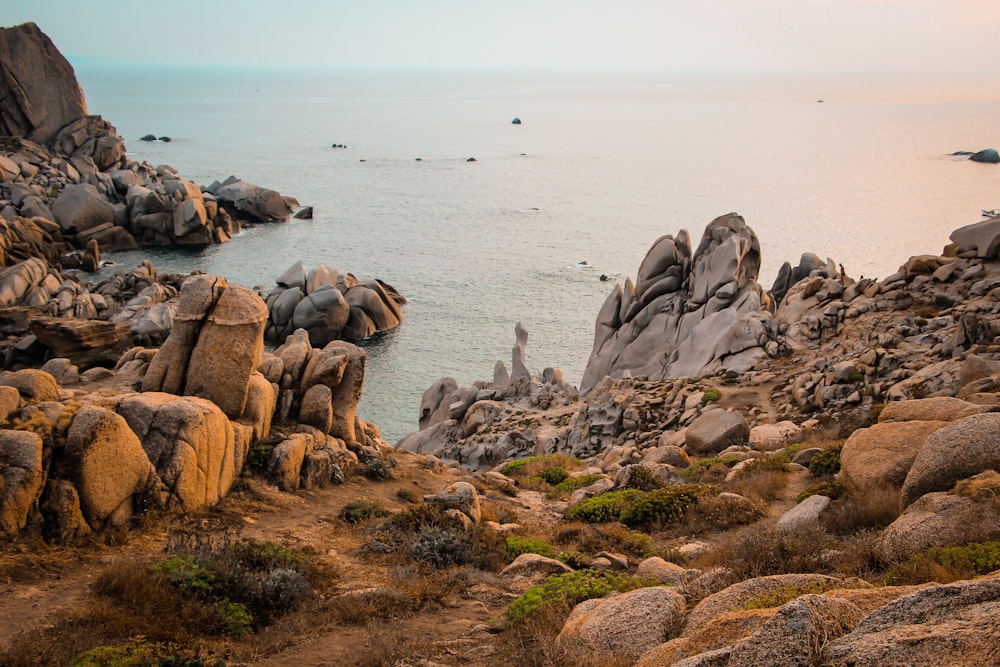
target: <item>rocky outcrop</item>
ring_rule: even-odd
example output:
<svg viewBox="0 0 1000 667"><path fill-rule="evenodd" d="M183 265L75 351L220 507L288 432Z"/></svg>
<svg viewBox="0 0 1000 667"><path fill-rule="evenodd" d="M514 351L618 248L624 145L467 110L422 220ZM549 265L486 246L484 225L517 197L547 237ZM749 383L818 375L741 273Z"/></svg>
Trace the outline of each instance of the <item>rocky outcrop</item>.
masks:
<svg viewBox="0 0 1000 667"><path fill-rule="evenodd" d="M401 323L403 315L401 307L407 300L391 286L381 280L359 281L351 274L342 274L335 268L322 264L307 272L301 260L276 279L277 287L267 295L268 319L266 338L282 343L295 329L307 330L311 345L321 347L334 340L362 340L382 331L391 330Z"/></svg>
<svg viewBox="0 0 1000 667"><path fill-rule="evenodd" d="M284 196L277 192L239 179L233 175L221 182L214 182L206 188L222 204L233 214L242 219L254 222L286 221L288 217L300 204L293 198Z"/></svg>
<svg viewBox="0 0 1000 667"><path fill-rule="evenodd" d="M655 242L640 266L636 281L615 288L603 305L597 319L594 344L581 384L581 392L588 393L606 376L640 375L655 379L698 376L723 368L743 370L766 356L767 334L771 297L755 282L761 261L758 239L739 215L729 214L717 218L707 226L701 242L693 252L687 232L662 237Z"/></svg>
<svg viewBox="0 0 1000 667"><path fill-rule="evenodd" d="M1000 509L992 495L981 497L936 492L924 495L908 506L902 514L879 535L878 554L888 562L903 561L911 555L933 547L962 545L972 542L995 540L1000 538Z"/></svg>
<svg viewBox="0 0 1000 667"><path fill-rule="evenodd" d="M1000 640L1000 626L995 622L1000 608L1000 577L993 576L985 579L936 586L904 596L867 615L848 633L834 639L823 648L818 664L837 666L872 667L891 664L906 665L983 665L995 662L997 645Z"/></svg>
<svg viewBox="0 0 1000 667"><path fill-rule="evenodd" d="M43 479L42 470L42 457L43 449L42 440L37 434L23 431L0 430L0 501L0 537L16 538L25 526L35 500L40 492Z"/></svg>
<svg viewBox="0 0 1000 667"><path fill-rule="evenodd" d="M42 144L50 142L64 126L86 115L87 109L83 93L78 84L72 67L46 35L33 23L26 23L16 27L0 29L0 135L19 136Z"/></svg>

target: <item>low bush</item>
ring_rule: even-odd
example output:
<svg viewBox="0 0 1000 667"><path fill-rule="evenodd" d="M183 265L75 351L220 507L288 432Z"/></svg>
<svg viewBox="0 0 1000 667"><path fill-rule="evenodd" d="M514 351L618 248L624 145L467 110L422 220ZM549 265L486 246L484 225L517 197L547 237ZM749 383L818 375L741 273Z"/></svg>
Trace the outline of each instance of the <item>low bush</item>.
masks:
<svg viewBox="0 0 1000 667"><path fill-rule="evenodd" d="M566 497L579 489L589 486L599 480L605 478L606 475L595 473L570 477L557 484L547 495L551 499Z"/></svg>
<svg viewBox="0 0 1000 667"><path fill-rule="evenodd" d="M809 486L796 497L796 502L801 502L807 498L814 495L820 495L828 497L832 500L840 498L848 492L846 486L841 480L826 480Z"/></svg>
<svg viewBox="0 0 1000 667"><path fill-rule="evenodd" d="M604 551L622 553L637 559L645 558L656 554L657 548L651 537L643 533L629 528L619 523L590 524L581 522L572 522L559 525L554 532L553 541L561 547L568 547L571 551L594 554Z"/></svg>
<svg viewBox="0 0 1000 667"><path fill-rule="evenodd" d="M360 500L347 503L342 509L339 516L345 521L352 524L359 524L374 518L387 516L390 512L374 501Z"/></svg>
<svg viewBox="0 0 1000 667"><path fill-rule="evenodd" d="M720 483L728 473L731 467L742 460L740 457L725 456L723 457L713 457L702 459L681 470L680 474L688 483Z"/></svg>
<svg viewBox="0 0 1000 667"><path fill-rule="evenodd" d="M504 475L517 478L526 478L543 474L546 470L561 469L565 471L578 469L583 465L578 459L564 454L553 454L549 455L528 457L509 462L502 467L500 472Z"/></svg>
<svg viewBox="0 0 1000 667"><path fill-rule="evenodd" d="M589 599L603 597L612 591L625 592L653 585L649 580L621 573L586 569L548 577L542 585L532 587L511 603L505 613L506 620L512 624L522 623L530 619L541 610L546 608L563 610L566 615L577 604Z"/></svg>
<svg viewBox="0 0 1000 667"><path fill-rule="evenodd" d="M718 488L710 485L685 484L666 487L644 493L622 512L620 519L623 524L632 528L662 528L676 523L681 520L687 510L698 502L700 496L718 494Z"/></svg>
<svg viewBox="0 0 1000 667"><path fill-rule="evenodd" d="M721 543L706 560L705 565L729 567L741 580L779 574L804 573L820 573L832 571L832 567L825 559L825 551L835 546L835 542L827 536L814 530L784 531L773 529L752 529L735 536Z"/></svg>
<svg viewBox="0 0 1000 667"><path fill-rule="evenodd" d="M822 594L828 591L844 587L845 583L838 579L820 580L798 585L787 585L778 589L759 594L746 600L740 607L745 610L766 609L779 607L803 595L810 594Z"/></svg>
<svg viewBox="0 0 1000 667"><path fill-rule="evenodd" d="M552 558L554 551L552 545L542 540L533 537L525 536L506 536L506 552L508 560L513 560L518 556L527 553L537 554L543 556Z"/></svg>
<svg viewBox="0 0 1000 667"><path fill-rule="evenodd" d="M409 489L405 488L399 488L395 494L398 499L413 504L421 503L421 498L416 493Z"/></svg>
<svg viewBox="0 0 1000 667"><path fill-rule="evenodd" d="M821 525L830 533L836 535L851 535L862 530L879 530L893 522L901 513L900 492L892 488L881 488L864 491L851 490L837 497L820 516ZM839 482L832 482L834 488L842 488Z"/></svg>
<svg viewBox="0 0 1000 667"><path fill-rule="evenodd" d="M71 663L71 667L224 667L228 664L224 659L210 655L204 655L167 643L147 641L144 636L137 636L120 645L99 646L88 650L77 656Z"/></svg>
<svg viewBox="0 0 1000 667"><path fill-rule="evenodd" d="M375 481L393 480L393 470L396 466L395 460L374 457L369 459L363 464L362 469L363 474L369 479Z"/></svg>
<svg viewBox="0 0 1000 667"><path fill-rule="evenodd" d="M961 546L935 547L910 557L904 562L892 566L885 576L885 583L889 585L904 585L930 582L947 583L959 580L972 578L1000 570L1000 542L971 543Z"/></svg>
<svg viewBox="0 0 1000 667"><path fill-rule="evenodd" d="M553 467L541 471L537 475L542 481L551 486L555 486L567 479L569 477L569 473L564 469L560 467Z"/></svg>
<svg viewBox="0 0 1000 667"><path fill-rule="evenodd" d="M762 507L783 496L785 486L788 480L789 468L785 458L779 455L763 456L750 460L740 468L731 481L725 483L726 490L743 496Z"/></svg>
<svg viewBox="0 0 1000 667"><path fill-rule="evenodd" d="M625 489L623 490L611 491L585 500L569 509L566 513L566 518L575 521L583 521L591 523L599 523L619 520L623 512L642 496L643 492L636 489Z"/></svg>
<svg viewBox="0 0 1000 667"><path fill-rule="evenodd" d="M392 516L377 531L378 540L390 549L396 556L442 569L457 565L471 565L487 571L497 570L508 562L506 558L506 541L494 531L481 524L467 528L444 513L436 504L421 504Z"/></svg>
<svg viewBox="0 0 1000 667"><path fill-rule="evenodd" d="M625 485L628 488L638 489L642 491L651 491L663 487L664 483L649 467L642 465L633 465L628 470L628 479Z"/></svg>
<svg viewBox="0 0 1000 667"><path fill-rule="evenodd" d="M811 474L817 477L833 476L840 471L840 456L843 445L843 441L837 441L815 455L810 461L808 467Z"/></svg>
<svg viewBox="0 0 1000 667"><path fill-rule="evenodd" d="M709 402L718 401L721 397L720 392L716 389L707 389L703 394L702 399L702 403L706 404Z"/></svg>

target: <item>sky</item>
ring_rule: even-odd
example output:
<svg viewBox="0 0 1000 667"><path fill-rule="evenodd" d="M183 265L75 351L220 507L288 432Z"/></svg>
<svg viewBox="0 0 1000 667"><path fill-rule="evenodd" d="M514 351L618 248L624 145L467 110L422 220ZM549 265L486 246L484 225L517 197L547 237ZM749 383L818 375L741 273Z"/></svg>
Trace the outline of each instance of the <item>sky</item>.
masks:
<svg viewBox="0 0 1000 667"><path fill-rule="evenodd" d="M166 0L0 0L0 24L7 26L34 20L71 61L173 65L461 68L687 70L995 71L1000 69L1000 0Z"/></svg>

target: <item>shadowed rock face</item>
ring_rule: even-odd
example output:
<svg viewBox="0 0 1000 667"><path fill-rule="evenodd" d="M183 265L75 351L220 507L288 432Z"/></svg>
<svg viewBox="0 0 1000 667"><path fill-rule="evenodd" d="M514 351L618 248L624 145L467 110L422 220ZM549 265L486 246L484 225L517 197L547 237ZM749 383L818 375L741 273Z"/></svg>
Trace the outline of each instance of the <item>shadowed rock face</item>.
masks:
<svg viewBox="0 0 1000 667"><path fill-rule="evenodd" d="M15 27L0 29L0 135L20 136L42 144L49 144L63 126L87 115L85 98L78 84L72 67L50 40L34 23L26 23Z"/></svg>
<svg viewBox="0 0 1000 667"><path fill-rule="evenodd" d="M760 247L756 236L738 214L726 214L709 224L697 249L693 253L688 235L684 230L675 237L668 235L656 241L641 264L635 284L630 279L613 290L600 311L595 328L595 342L581 385L581 391L588 392L605 376L620 377L626 373L658 379L701 375L728 364L743 367L762 357L772 305L771 299L756 281L760 264Z"/></svg>

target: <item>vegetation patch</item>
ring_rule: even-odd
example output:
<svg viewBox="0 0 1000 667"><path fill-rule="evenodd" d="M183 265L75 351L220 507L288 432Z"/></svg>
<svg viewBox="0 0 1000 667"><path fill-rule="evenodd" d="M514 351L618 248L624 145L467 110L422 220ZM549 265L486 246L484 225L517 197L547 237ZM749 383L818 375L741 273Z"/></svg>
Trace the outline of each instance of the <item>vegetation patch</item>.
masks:
<svg viewBox="0 0 1000 667"><path fill-rule="evenodd" d="M481 523L468 528L444 513L439 506L431 504L420 504L389 518L376 532L378 541L392 553L399 557L439 569L469 565L488 571L495 571L507 563L507 547L505 539Z"/></svg>
<svg viewBox="0 0 1000 667"><path fill-rule="evenodd" d="M819 495L826 496L833 500L840 498L848 492L846 486L841 480L831 480L827 481L822 481L816 484L809 486L796 497L796 502L801 502L807 498L814 495Z"/></svg>
<svg viewBox="0 0 1000 667"><path fill-rule="evenodd" d="M822 594L828 591L844 587L844 583L839 580L818 580L798 585L787 585L775 590L764 593L751 597L741 605L741 609L747 610L777 608L803 595L810 594Z"/></svg>
<svg viewBox="0 0 1000 667"><path fill-rule="evenodd" d="M620 520L622 513L638 500L645 493L634 488L607 492L585 500L569 509L566 513L566 518L573 521L582 521L592 523L600 523Z"/></svg>
<svg viewBox="0 0 1000 667"><path fill-rule="evenodd" d="M817 477L833 476L840 471L840 456L844 443L843 441L837 441L815 455L809 463L808 468L811 474Z"/></svg>
<svg viewBox="0 0 1000 667"><path fill-rule="evenodd" d="M725 456L723 457L714 457L702 459L681 470L680 475L688 482L698 482L721 481L732 467L743 459L733 456Z"/></svg>
<svg viewBox="0 0 1000 667"><path fill-rule="evenodd" d="M547 557L553 557L554 551L553 546L542 540L528 536L508 536L506 539L506 546L507 556L509 560L513 560L518 556L527 553L536 554Z"/></svg>
<svg viewBox="0 0 1000 667"><path fill-rule="evenodd" d="M71 663L72 667L225 667L227 663L224 659L210 655L205 655L185 649L171 643L151 642L142 636L136 636L123 645L99 646L88 650L76 657Z"/></svg>
<svg viewBox="0 0 1000 667"><path fill-rule="evenodd" d="M555 607L564 609L567 613L577 604L589 599L604 597L613 591L625 592L657 584L647 579L614 572L587 569L548 577L543 584L531 588L510 604L504 615L510 624L524 623L541 610Z"/></svg>
<svg viewBox="0 0 1000 667"><path fill-rule="evenodd" d="M702 400L701 398L703 404L707 404L709 402L718 401L721 397L720 392L716 389L708 389L703 393Z"/></svg>
<svg viewBox="0 0 1000 667"><path fill-rule="evenodd" d="M646 492L622 512L620 519L623 524L632 528L669 526L681 520L688 509L697 503L700 496L709 495L718 495L718 488L710 485L692 484L686 484L666 487Z"/></svg>
<svg viewBox="0 0 1000 667"><path fill-rule="evenodd" d="M345 521L352 524L359 524L374 518L387 516L389 512L379 504L372 501L363 500L348 502L342 509L339 516Z"/></svg>
<svg viewBox="0 0 1000 667"><path fill-rule="evenodd" d="M972 578L1000 570L1000 541L970 543L963 546L935 547L912 556L904 562L893 566L885 575L885 584L890 585L904 585L931 582L946 583L959 580Z"/></svg>
<svg viewBox="0 0 1000 667"><path fill-rule="evenodd" d="M649 535L629 528L619 523L597 523L571 522L557 526L553 539L559 546L571 548L570 553L580 552L594 554L604 551L618 552L637 559L641 559L657 554L656 543Z"/></svg>
<svg viewBox="0 0 1000 667"><path fill-rule="evenodd" d="M542 475L545 471L560 468L564 471L581 468L582 464L578 459L562 454L553 454L549 455L528 457L509 462L502 467L500 471L505 476L517 478L525 478Z"/></svg>
<svg viewBox="0 0 1000 667"><path fill-rule="evenodd" d="M570 477L557 484L547 495L550 500L567 496L579 489L587 487L601 479L605 479L605 475L596 473L592 473Z"/></svg>

